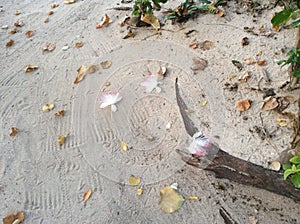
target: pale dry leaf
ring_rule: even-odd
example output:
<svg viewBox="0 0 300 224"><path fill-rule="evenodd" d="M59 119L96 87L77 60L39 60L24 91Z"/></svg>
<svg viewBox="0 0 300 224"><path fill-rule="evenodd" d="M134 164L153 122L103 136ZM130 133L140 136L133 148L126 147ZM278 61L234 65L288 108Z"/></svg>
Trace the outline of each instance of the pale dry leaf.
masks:
<svg viewBox="0 0 300 224"><path fill-rule="evenodd" d="M200 44L199 48L203 50L207 50L211 49L214 45L214 43L212 41L206 40Z"/></svg>
<svg viewBox="0 0 300 224"><path fill-rule="evenodd" d="M54 50L56 48L55 44L51 43L49 43L45 44L42 48L42 51L45 52L46 51L50 52Z"/></svg>
<svg viewBox="0 0 300 224"><path fill-rule="evenodd" d="M62 47L62 50L65 51L69 49L69 47L70 46L66 45Z"/></svg>
<svg viewBox="0 0 300 224"><path fill-rule="evenodd" d="M123 21L119 23L119 26L122 27L126 25L130 20L130 18L131 17L127 16L123 19Z"/></svg>
<svg viewBox="0 0 300 224"><path fill-rule="evenodd" d="M108 60L107 60L105 61L104 61L100 63L102 68L104 69L108 69L112 64L112 62Z"/></svg>
<svg viewBox="0 0 300 224"><path fill-rule="evenodd" d="M204 102L203 100L202 106L206 106L208 102L206 99Z"/></svg>
<svg viewBox="0 0 300 224"><path fill-rule="evenodd" d="M18 224L23 222L25 218L24 215L24 213L22 212L14 212L16 213L11 213L7 215L7 216L3 218L3 224Z"/></svg>
<svg viewBox="0 0 300 224"><path fill-rule="evenodd" d="M99 29L103 27L107 27L108 26L110 21L110 17L106 14L105 14L100 23L96 25L96 29Z"/></svg>
<svg viewBox="0 0 300 224"><path fill-rule="evenodd" d="M63 117L65 115L65 111L63 110L59 110L61 111L57 111L55 114L56 117Z"/></svg>
<svg viewBox="0 0 300 224"><path fill-rule="evenodd" d="M76 0L64 0L64 4L71 4L76 2Z"/></svg>
<svg viewBox="0 0 300 224"><path fill-rule="evenodd" d="M54 109L55 105L52 103L48 103L44 105L43 104L42 111L44 112L48 112Z"/></svg>
<svg viewBox="0 0 300 224"><path fill-rule="evenodd" d="M10 47L14 44L14 40L10 39L6 44L6 47Z"/></svg>
<svg viewBox="0 0 300 224"><path fill-rule="evenodd" d="M200 58L196 57L198 58L193 58L194 65L190 68L195 71L198 70L204 70L207 66L208 64L206 60L201 58Z"/></svg>
<svg viewBox="0 0 300 224"><path fill-rule="evenodd" d="M153 14L146 14L142 15L142 16L140 20L141 20L141 21L151 25L154 29L159 30L160 28L160 23L157 17Z"/></svg>
<svg viewBox="0 0 300 224"><path fill-rule="evenodd" d="M28 30L25 34L26 37L28 38L32 37L34 33L33 30Z"/></svg>
<svg viewBox="0 0 300 224"><path fill-rule="evenodd" d="M107 82L104 83L104 86L108 87L109 85L110 87L111 83L107 81Z"/></svg>
<svg viewBox="0 0 300 224"><path fill-rule="evenodd" d="M123 38L123 39L134 38L135 36L135 35L130 28L128 32Z"/></svg>
<svg viewBox="0 0 300 224"><path fill-rule="evenodd" d="M159 206L161 210L167 213L172 213L179 209L182 205L184 201L184 199L180 194L179 195L175 189L169 186L166 187L160 190L160 197Z"/></svg>
<svg viewBox="0 0 300 224"><path fill-rule="evenodd" d="M81 40L80 42L76 42L75 45L76 48L81 48L83 46L83 42Z"/></svg>
<svg viewBox="0 0 300 224"><path fill-rule="evenodd" d="M132 174L129 178L129 183L131 186L135 186L139 185L141 181L140 177L136 177L133 175Z"/></svg>
<svg viewBox="0 0 300 224"><path fill-rule="evenodd" d="M83 200L86 201L90 198L92 194L92 190L89 188L84 194L83 196Z"/></svg>
<svg viewBox="0 0 300 224"><path fill-rule="evenodd" d="M24 70L26 73L31 72L39 68L37 67L39 66L28 64L30 65L26 65L24 69Z"/></svg>
<svg viewBox="0 0 300 224"><path fill-rule="evenodd" d="M143 191L143 189L142 188L138 188L136 192L138 196L139 194L139 196L142 195Z"/></svg>
<svg viewBox="0 0 300 224"><path fill-rule="evenodd" d="M278 97L277 100L278 104L278 108L276 110L281 112L285 110L290 104L290 102L288 98L286 97Z"/></svg>
<svg viewBox="0 0 300 224"><path fill-rule="evenodd" d="M197 48L199 43L197 42L199 41L196 41L192 42L189 46L190 48L195 49Z"/></svg>
<svg viewBox="0 0 300 224"><path fill-rule="evenodd" d="M157 74L160 80L164 79L166 76L167 72L167 68L163 66L160 66L158 71Z"/></svg>
<svg viewBox="0 0 300 224"><path fill-rule="evenodd" d="M244 112L242 111L247 111L251 106L251 101L249 100L240 100L238 101L236 106L239 111Z"/></svg>
<svg viewBox="0 0 300 224"><path fill-rule="evenodd" d="M257 62L256 58L252 57L253 58L246 58L243 60L244 64L249 65L251 65L257 63Z"/></svg>
<svg viewBox="0 0 300 224"><path fill-rule="evenodd" d="M15 127L12 127L11 129L10 136L13 137L17 135L19 131L19 129Z"/></svg>
<svg viewBox="0 0 300 224"><path fill-rule="evenodd" d="M165 130L166 128L166 131L170 131L171 128L173 123L174 122L170 121L167 123Z"/></svg>
<svg viewBox="0 0 300 224"><path fill-rule="evenodd" d="M73 83L76 84L77 84L81 81L82 81L84 77L88 74L91 74L98 70L99 67L96 65L89 65L88 67L84 65L81 65L77 70L77 75Z"/></svg>
<svg viewBox="0 0 300 224"><path fill-rule="evenodd" d="M258 60L257 63L259 66L265 66L267 64L266 60Z"/></svg>
<svg viewBox="0 0 300 224"><path fill-rule="evenodd" d="M249 71L245 71L238 79L239 82L247 82L250 76L249 73Z"/></svg>
<svg viewBox="0 0 300 224"><path fill-rule="evenodd" d="M280 32L280 31L282 28L282 26L277 26L273 25L272 28L275 32Z"/></svg>
<svg viewBox="0 0 300 224"><path fill-rule="evenodd" d="M16 33L17 31L15 28L10 30L9 29L8 34L10 34L11 35Z"/></svg>
<svg viewBox="0 0 300 224"><path fill-rule="evenodd" d="M55 2L56 3L51 4L51 8L53 9L58 7L59 5L59 4Z"/></svg>
<svg viewBox="0 0 300 224"><path fill-rule="evenodd" d="M120 141L120 145L123 151L126 151L124 152L128 151L128 147L126 143L124 141Z"/></svg>
<svg viewBox="0 0 300 224"><path fill-rule="evenodd" d="M68 136L69 135L60 135L59 137L58 135L57 141L60 146L61 146L65 143L66 139Z"/></svg>
<svg viewBox="0 0 300 224"><path fill-rule="evenodd" d="M263 102L262 110L267 111L275 109L277 106L278 108L279 103L278 105L277 99L271 96L266 98L264 104Z"/></svg>
<svg viewBox="0 0 300 224"><path fill-rule="evenodd" d="M191 195L187 198L190 200L198 200L198 197L193 195Z"/></svg>
<svg viewBox="0 0 300 224"><path fill-rule="evenodd" d="M289 119L279 118L278 117L275 121L278 125L282 127L286 127L288 125L289 121Z"/></svg>

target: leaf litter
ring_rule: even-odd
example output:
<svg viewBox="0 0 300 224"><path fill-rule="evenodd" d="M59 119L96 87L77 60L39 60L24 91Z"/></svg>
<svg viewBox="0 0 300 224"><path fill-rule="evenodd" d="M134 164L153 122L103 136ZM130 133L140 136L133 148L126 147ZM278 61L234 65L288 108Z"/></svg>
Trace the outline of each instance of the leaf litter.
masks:
<svg viewBox="0 0 300 224"><path fill-rule="evenodd" d="M92 190L90 188L84 193L83 198L84 202L85 201L89 200L92 194Z"/></svg>
<svg viewBox="0 0 300 224"><path fill-rule="evenodd" d="M77 69L77 75L73 83L76 84L77 84L84 79L84 78L87 74L91 74L97 71L98 70L98 66L96 65L92 65L92 64L88 66L82 65Z"/></svg>
<svg viewBox="0 0 300 224"><path fill-rule="evenodd" d="M39 68L37 67L39 66L33 65L26 65L26 67L24 69L25 73L31 72Z"/></svg>
<svg viewBox="0 0 300 224"><path fill-rule="evenodd" d="M12 127L10 133L10 137L14 137L15 136L19 133L19 129L15 127Z"/></svg>
<svg viewBox="0 0 300 224"><path fill-rule="evenodd" d="M54 109L54 107L55 107L53 103L45 103L47 104L43 105L42 110L44 112L48 112Z"/></svg>
<svg viewBox="0 0 300 224"><path fill-rule="evenodd" d="M22 212L14 212L16 213L12 213L8 214L4 219L3 217L3 224L18 224L23 222L25 218L24 215L24 213Z"/></svg>
<svg viewBox="0 0 300 224"><path fill-rule="evenodd" d="M110 18L106 13L102 18L101 22L96 25L96 29L99 29L103 27L107 27L109 25L110 21Z"/></svg>
<svg viewBox="0 0 300 224"><path fill-rule="evenodd" d="M140 184L141 180L141 178L140 177L136 177L133 175L132 174L129 178L129 182L130 186L136 186Z"/></svg>
<svg viewBox="0 0 300 224"><path fill-rule="evenodd" d="M184 203L184 199L183 196L178 193L173 187L169 186L167 186L160 190L160 197L159 206L161 210L167 213L172 213L179 209L183 204Z"/></svg>

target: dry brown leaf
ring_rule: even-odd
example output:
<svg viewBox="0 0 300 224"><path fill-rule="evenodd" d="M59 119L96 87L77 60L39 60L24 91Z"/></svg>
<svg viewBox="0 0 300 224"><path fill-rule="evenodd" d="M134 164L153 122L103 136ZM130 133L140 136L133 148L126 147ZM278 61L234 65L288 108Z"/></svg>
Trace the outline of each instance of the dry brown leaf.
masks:
<svg viewBox="0 0 300 224"><path fill-rule="evenodd" d="M10 47L14 44L14 40L10 39L6 44L6 47Z"/></svg>
<svg viewBox="0 0 300 224"><path fill-rule="evenodd" d="M245 71L238 79L239 82L247 82L250 76L249 73L249 71Z"/></svg>
<svg viewBox="0 0 300 224"><path fill-rule="evenodd" d="M29 38L33 36L34 32L31 30L30 30L26 32L25 35L28 39Z"/></svg>
<svg viewBox="0 0 300 224"><path fill-rule="evenodd" d="M56 48L55 44L51 43L48 43L42 47L42 51L44 52L47 51L51 52L52 51Z"/></svg>
<svg viewBox="0 0 300 224"><path fill-rule="evenodd" d="M83 200L86 201L90 198L92 194L92 190L90 189L89 189L84 193Z"/></svg>
<svg viewBox="0 0 300 224"><path fill-rule="evenodd" d="M110 82L105 82L104 85L105 86L107 87L111 85Z"/></svg>
<svg viewBox="0 0 300 224"><path fill-rule="evenodd" d="M141 180L140 177L136 177L133 175L132 174L129 178L129 182L131 186L135 186L139 185Z"/></svg>
<svg viewBox="0 0 300 224"><path fill-rule="evenodd" d="M16 33L17 31L15 28L13 29L8 31L8 34L12 34L11 35Z"/></svg>
<svg viewBox="0 0 300 224"><path fill-rule="evenodd" d="M223 10L218 10L218 12L217 13L219 17L222 17L226 15L225 11Z"/></svg>
<svg viewBox="0 0 300 224"><path fill-rule="evenodd" d="M81 40L80 42L76 42L75 45L76 48L81 48L83 46L83 42Z"/></svg>
<svg viewBox="0 0 300 224"><path fill-rule="evenodd" d="M272 28L275 32L280 32L280 31L282 28L282 26L277 26L273 25Z"/></svg>
<svg viewBox="0 0 300 224"><path fill-rule="evenodd" d="M243 37L241 42L242 46L246 46L249 45L249 38L247 37Z"/></svg>
<svg viewBox="0 0 300 224"><path fill-rule="evenodd" d="M81 81L82 81L84 77L88 74L92 74L93 73L97 70L98 70L98 66L96 65L90 65L87 67L84 65L82 65L77 69L77 73L78 72L76 77L73 83L76 84L77 84Z"/></svg>
<svg viewBox="0 0 300 224"><path fill-rule="evenodd" d="M51 8L53 9L58 7L59 5L59 4L55 2L56 3L51 4Z"/></svg>
<svg viewBox="0 0 300 224"><path fill-rule="evenodd" d="M286 127L288 125L289 119L279 118L278 117L275 121L278 125L282 127Z"/></svg>
<svg viewBox="0 0 300 224"><path fill-rule="evenodd" d="M98 24L96 25L96 29L99 29L103 27L107 27L108 26L110 21L110 18L106 13L102 19L102 21Z"/></svg>
<svg viewBox="0 0 300 224"><path fill-rule="evenodd" d="M49 22L49 18L47 17L44 21L44 23L48 23Z"/></svg>
<svg viewBox="0 0 300 224"><path fill-rule="evenodd" d="M15 13L15 15L20 15L21 14L19 10L16 10Z"/></svg>
<svg viewBox="0 0 300 224"><path fill-rule="evenodd" d="M208 63L207 62L205 59L200 58L196 57L198 58L193 58L194 65L190 68L195 71L198 70L204 70L206 68Z"/></svg>
<svg viewBox="0 0 300 224"><path fill-rule="evenodd" d="M259 66L265 66L267 64L266 60L258 60L257 63Z"/></svg>
<svg viewBox="0 0 300 224"><path fill-rule="evenodd" d="M251 58L247 58L243 60L244 64L249 65L251 65L257 63L257 60L253 57Z"/></svg>
<svg viewBox="0 0 300 224"><path fill-rule="evenodd" d="M155 14L144 14L141 18L140 20L143 22L144 22L151 25L154 29L159 30L160 28L160 23L156 16L153 15Z"/></svg>
<svg viewBox="0 0 300 224"><path fill-rule="evenodd" d="M24 23L21 21L17 21L19 22L15 22L14 25L16 27L20 27L24 26Z"/></svg>
<svg viewBox="0 0 300 224"><path fill-rule="evenodd" d="M55 13L54 12L53 10L52 10L51 9L48 13L49 16Z"/></svg>
<svg viewBox="0 0 300 224"><path fill-rule="evenodd" d="M107 60L105 61L104 61L100 63L102 68L104 69L108 69L112 64L112 62L108 60Z"/></svg>
<svg viewBox="0 0 300 224"><path fill-rule="evenodd" d="M249 100L242 100L238 101L236 106L238 110L244 112L242 111L247 111L251 106L251 101Z"/></svg>
<svg viewBox="0 0 300 224"><path fill-rule="evenodd" d="M281 112L287 108L289 106L290 102L287 97L279 97L278 96L277 101L279 105L277 109L277 110Z"/></svg>
<svg viewBox="0 0 300 224"><path fill-rule="evenodd" d="M123 151L127 151L128 149L127 145L124 141L120 141L120 145Z"/></svg>
<svg viewBox="0 0 300 224"><path fill-rule="evenodd" d="M64 4L71 4L76 2L76 0L64 0Z"/></svg>
<svg viewBox="0 0 300 224"><path fill-rule="evenodd" d="M202 42L200 46L199 45L200 49L204 50L208 50L214 46L214 43L212 41L206 40L203 42Z"/></svg>
<svg viewBox="0 0 300 224"><path fill-rule="evenodd" d="M123 37L123 39L134 38L135 36L135 35L130 28L128 32L126 35L126 36Z"/></svg>
<svg viewBox="0 0 300 224"><path fill-rule="evenodd" d="M167 73L167 68L163 66L160 66L158 71L157 74L160 80L164 79L166 77Z"/></svg>
<svg viewBox="0 0 300 224"><path fill-rule="evenodd" d="M159 205L160 209L167 213L172 213L179 209L182 205L184 201L184 198L179 194L176 191L173 187L169 186L166 187L160 190L160 198Z"/></svg>
<svg viewBox="0 0 300 224"><path fill-rule="evenodd" d="M63 136L58 136L58 137L57 141L60 146L62 146L65 142L66 139L68 135L61 135Z"/></svg>
<svg viewBox="0 0 300 224"><path fill-rule="evenodd" d="M262 51L261 50L257 52L256 56L261 56L262 55Z"/></svg>
<svg viewBox="0 0 300 224"><path fill-rule="evenodd" d="M17 135L19 131L19 129L15 127L12 127L11 129L10 136L13 137Z"/></svg>
<svg viewBox="0 0 300 224"><path fill-rule="evenodd" d="M139 194L139 196L142 195L143 191L143 189L142 188L138 188L136 192L138 196Z"/></svg>
<svg viewBox="0 0 300 224"><path fill-rule="evenodd" d="M24 213L22 212L14 212L16 213L12 213L8 214L4 219L3 217L3 224L18 224L23 222L24 220Z"/></svg>
<svg viewBox="0 0 300 224"><path fill-rule="evenodd" d="M262 107L262 110L267 111L275 109L277 106L278 108L279 103L278 105L277 99L271 96L266 98L264 103Z"/></svg>
<svg viewBox="0 0 300 224"><path fill-rule="evenodd" d="M198 47L198 41L196 41L192 42L189 46L190 48L195 49Z"/></svg>
<svg viewBox="0 0 300 224"><path fill-rule="evenodd" d="M42 108L43 113L44 112L48 112L54 109L54 107L55 107L53 103L49 103L45 104Z"/></svg>
<svg viewBox="0 0 300 224"><path fill-rule="evenodd" d="M55 114L56 117L61 117L59 116L63 117L65 115L65 111L63 110L59 111L58 110Z"/></svg>
<svg viewBox="0 0 300 224"><path fill-rule="evenodd" d="M119 26L122 27L126 25L130 20L130 17L128 16L126 16L123 21L119 23Z"/></svg>
<svg viewBox="0 0 300 224"><path fill-rule="evenodd" d="M37 67L39 66L33 65L26 65L24 69L24 70L26 73L31 72L39 68Z"/></svg>

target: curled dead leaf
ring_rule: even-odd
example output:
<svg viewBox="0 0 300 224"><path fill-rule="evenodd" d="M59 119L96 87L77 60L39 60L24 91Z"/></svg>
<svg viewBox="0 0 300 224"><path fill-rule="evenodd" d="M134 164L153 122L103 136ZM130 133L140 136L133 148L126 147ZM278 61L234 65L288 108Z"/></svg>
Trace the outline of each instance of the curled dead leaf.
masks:
<svg viewBox="0 0 300 224"><path fill-rule="evenodd" d="M47 17L44 21L44 23L48 23L49 22L49 18Z"/></svg>
<svg viewBox="0 0 300 224"><path fill-rule="evenodd" d="M244 64L249 65L251 65L257 63L257 62L256 58L252 57L253 58L246 58L243 60Z"/></svg>
<svg viewBox="0 0 300 224"><path fill-rule="evenodd" d="M54 50L56 48L55 44L51 43L48 43L42 47L42 51L45 52L46 51L50 52Z"/></svg>
<svg viewBox="0 0 300 224"><path fill-rule="evenodd" d="M126 36L123 37L123 39L134 38L135 36L135 35L130 28L128 32L126 35Z"/></svg>
<svg viewBox="0 0 300 224"><path fill-rule="evenodd" d="M65 143L66 139L68 136L69 135L61 135L63 136L58 136L58 137L57 141L60 146L61 146Z"/></svg>
<svg viewBox="0 0 300 224"><path fill-rule="evenodd" d="M10 30L9 29L8 34L10 34L11 35L16 33L17 31L15 28Z"/></svg>
<svg viewBox="0 0 300 224"><path fill-rule="evenodd" d="M107 60L105 61L104 61L100 63L102 68L104 69L108 69L112 64L112 62L108 60Z"/></svg>
<svg viewBox="0 0 300 224"><path fill-rule="evenodd" d="M109 85L110 87L111 83L107 81L107 82L104 83L104 86L108 87Z"/></svg>
<svg viewBox="0 0 300 224"><path fill-rule="evenodd" d="M160 190L160 198L159 205L160 209L167 213L172 213L179 209L182 205L184 201L184 198L179 194L177 192L173 187L169 186L166 187Z"/></svg>
<svg viewBox="0 0 300 224"><path fill-rule="evenodd" d="M49 103L45 104L42 108L43 113L44 112L48 112L54 109L54 107L55 107L53 103Z"/></svg>
<svg viewBox="0 0 300 224"><path fill-rule="evenodd" d="M142 188L138 188L136 192L138 196L139 194L139 196L142 195L143 191L143 189Z"/></svg>
<svg viewBox="0 0 300 224"><path fill-rule="evenodd" d="M140 177L136 177L133 175L132 174L129 178L129 182L131 186L135 186L139 185L141 180Z"/></svg>
<svg viewBox="0 0 300 224"><path fill-rule="evenodd" d="M189 46L190 48L195 49L197 48L199 43L197 42L199 41L196 41L192 42Z"/></svg>
<svg viewBox="0 0 300 224"><path fill-rule="evenodd" d="M222 17L226 15L226 12L223 10L218 10L218 12L217 13L219 17Z"/></svg>
<svg viewBox="0 0 300 224"><path fill-rule="evenodd" d="M84 193L83 200L86 201L90 198L92 194L92 190L90 188Z"/></svg>
<svg viewBox="0 0 300 224"><path fill-rule="evenodd" d="M196 57L198 58L193 58L194 65L190 68L195 71L198 70L204 70L207 66L208 64L206 60L201 58L200 58Z"/></svg>
<svg viewBox="0 0 300 224"><path fill-rule="evenodd" d="M127 145L124 141L120 141L120 145L123 151L128 151L128 149Z"/></svg>
<svg viewBox="0 0 300 224"><path fill-rule="evenodd" d="M55 114L56 117L63 117L65 115L65 111L63 110L59 111L58 110Z"/></svg>
<svg viewBox="0 0 300 224"><path fill-rule="evenodd" d="M49 16L55 13L54 12L53 10L52 10L51 9L48 13Z"/></svg>
<svg viewBox="0 0 300 224"><path fill-rule="evenodd" d="M157 74L160 80L164 79L166 76L167 72L167 68L163 66L160 66L158 71Z"/></svg>
<svg viewBox="0 0 300 224"><path fill-rule="evenodd" d="M22 212L14 212L16 213L12 213L8 214L4 219L3 217L3 224L18 224L23 222L25 218L24 217L24 213Z"/></svg>
<svg viewBox="0 0 300 224"><path fill-rule="evenodd" d="M119 26L122 27L126 25L130 20L130 18L131 17L127 16L123 19L123 21L119 23Z"/></svg>
<svg viewBox="0 0 300 224"><path fill-rule="evenodd" d="M51 8L53 9L58 7L59 5L59 4L55 2L56 3L51 4Z"/></svg>
<svg viewBox="0 0 300 224"><path fill-rule="evenodd" d="M246 46L249 45L249 38L247 37L243 37L241 42L242 46Z"/></svg>
<svg viewBox="0 0 300 224"><path fill-rule="evenodd" d="M238 110L244 112L242 111L247 111L251 106L251 101L249 100L242 100L238 101L236 106Z"/></svg>
<svg viewBox="0 0 300 224"><path fill-rule="evenodd" d="M17 135L19 131L19 129L15 127L12 127L11 129L10 136L13 137Z"/></svg>
<svg viewBox="0 0 300 224"><path fill-rule="evenodd" d="M80 42L76 42L75 45L76 48L81 48L83 46L83 42L81 40Z"/></svg>
<svg viewBox="0 0 300 224"><path fill-rule="evenodd" d="M245 71L238 79L239 82L247 82L250 76L249 73L249 71Z"/></svg>
<svg viewBox="0 0 300 224"><path fill-rule="evenodd" d="M99 29L103 27L107 27L108 26L110 21L110 18L106 13L102 19L102 21L98 24L96 25L96 29Z"/></svg>
<svg viewBox="0 0 300 224"><path fill-rule="evenodd" d="M263 102L262 110L267 111L275 109L277 106L278 108L279 103L278 105L277 99L271 96L266 98L264 104Z"/></svg>
<svg viewBox="0 0 300 224"><path fill-rule="evenodd" d="M39 68L37 67L39 66L33 65L26 65L24 69L24 70L26 73L31 72Z"/></svg>
<svg viewBox="0 0 300 224"><path fill-rule="evenodd" d="M258 60L257 63L259 66L265 66L267 64L266 60Z"/></svg>
<svg viewBox="0 0 300 224"><path fill-rule="evenodd" d="M233 65L240 71L244 68L243 67L242 63L236 60L232 60Z"/></svg>
<svg viewBox="0 0 300 224"><path fill-rule="evenodd" d="M6 47L10 47L14 44L14 40L10 39L6 44Z"/></svg>
<svg viewBox="0 0 300 224"><path fill-rule="evenodd" d="M153 14L146 14L142 15L142 16L140 20L141 20L141 21L151 25L154 29L159 30L160 28L160 23L157 17Z"/></svg>
<svg viewBox="0 0 300 224"><path fill-rule="evenodd" d="M88 74L91 74L98 70L99 67L96 65L89 65L87 68L85 65L81 65L77 70L77 72L78 72L76 77L73 83L76 84L77 84L81 81L82 81L84 77Z"/></svg>
<svg viewBox="0 0 300 224"><path fill-rule="evenodd" d="M203 50L207 50L211 49L214 45L214 43L212 41L206 40L200 44L199 48Z"/></svg>
<svg viewBox="0 0 300 224"><path fill-rule="evenodd" d="M29 38L33 36L34 32L31 30L30 30L26 32L25 35L28 39Z"/></svg>
<svg viewBox="0 0 300 224"><path fill-rule="evenodd" d="M24 22L22 21L17 21L19 22L15 22L14 25L16 27L20 27L24 26Z"/></svg>
<svg viewBox="0 0 300 224"><path fill-rule="evenodd" d="M280 32L280 31L282 28L282 26L277 26L273 25L272 28L275 32Z"/></svg>

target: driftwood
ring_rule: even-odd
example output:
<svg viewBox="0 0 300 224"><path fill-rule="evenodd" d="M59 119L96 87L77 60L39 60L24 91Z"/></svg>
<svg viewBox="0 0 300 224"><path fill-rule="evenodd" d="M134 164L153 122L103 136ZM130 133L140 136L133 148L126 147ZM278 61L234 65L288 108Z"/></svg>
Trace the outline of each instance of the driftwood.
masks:
<svg viewBox="0 0 300 224"><path fill-rule="evenodd" d="M300 189L295 188L291 182L284 180L283 173L273 171L244 160L240 159L229 154L221 149L214 147L215 150L209 151L205 157L197 157L178 151L181 155L183 160L189 164L202 169L213 172L217 178L224 178L239 183L267 190L271 192L291 198L300 203ZM188 116L186 111L188 109L179 92L178 80L176 78L176 82L175 86L177 103L179 107L187 133L192 137L198 130ZM203 166L203 160L209 160L206 166Z"/></svg>

